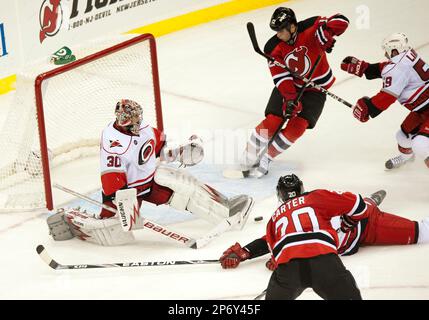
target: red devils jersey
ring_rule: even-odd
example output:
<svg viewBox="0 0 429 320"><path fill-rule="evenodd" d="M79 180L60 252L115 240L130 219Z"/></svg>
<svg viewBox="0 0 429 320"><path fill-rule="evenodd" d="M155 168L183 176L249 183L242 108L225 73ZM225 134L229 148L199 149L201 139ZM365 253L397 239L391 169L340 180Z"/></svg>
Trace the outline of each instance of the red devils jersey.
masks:
<svg viewBox="0 0 429 320"><path fill-rule="evenodd" d="M321 55L321 59L312 77L312 81L321 86L327 89L334 83L335 79L326 57L326 53L320 48L319 42L316 37L319 26L326 24L326 28L334 35L339 35L343 33L348 26L348 19L342 15L338 14L329 18L317 17L313 17L305 20L298 23L298 34L294 44L290 45L279 39L276 34L267 42L264 49L265 53L270 55L280 62L284 64L292 71L302 76L306 76L311 69L319 55ZM296 88L302 87L304 83L303 81L293 77L291 73L282 68L277 66L270 62L269 66L273 79L274 83L281 93L288 101L296 98Z"/></svg>
<svg viewBox="0 0 429 320"><path fill-rule="evenodd" d="M306 258L331 253L337 253L339 242L336 230L331 226L331 218L345 214L351 216L356 220L360 220L366 217L367 211L367 206L361 196L349 192L339 193L326 190L315 190L292 199L282 204L274 213L267 225L266 234L266 239L269 248L277 264L286 263L290 260L296 258Z"/></svg>
<svg viewBox="0 0 429 320"><path fill-rule="evenodd" d="M343 256L355 254L359 249L362 239L362 235L367 227L368 221L368 214L370 214L371 210L369 210L370 206L367 202L368 207L367 212L365 215L366 217L359 221L355 228L350 229L346 232L341 231L340 226L341 222L339 217L334 217L331 221L333 228L337 230L338 240L339 238L338 253L339 255Z"/></svg>

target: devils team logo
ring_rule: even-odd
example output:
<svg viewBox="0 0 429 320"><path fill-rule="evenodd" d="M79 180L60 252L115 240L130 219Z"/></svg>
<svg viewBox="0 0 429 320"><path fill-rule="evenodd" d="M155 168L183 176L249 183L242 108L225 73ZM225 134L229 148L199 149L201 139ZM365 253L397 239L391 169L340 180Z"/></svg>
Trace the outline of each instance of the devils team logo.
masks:
<svg viewBox="0 0 429 320"><path fill-rule="evenodd" d="M39 21L41 29L39 33L40 44L47 38L45 37L51 37L56 35L60 29L63 19L63 13L62 8L60 4L61 0L44 0L44 1L40 8L39 17Z"/></svg>
<svg viewBox="0 0 429 320"><path fill-rule="evenodd" d="M300 46L287 55L284 60L287 67L293 72L298 74L302 76L306 75L308 71L309 71L311 66L311 62L307 54L308 49L304 46Z"/></svg>

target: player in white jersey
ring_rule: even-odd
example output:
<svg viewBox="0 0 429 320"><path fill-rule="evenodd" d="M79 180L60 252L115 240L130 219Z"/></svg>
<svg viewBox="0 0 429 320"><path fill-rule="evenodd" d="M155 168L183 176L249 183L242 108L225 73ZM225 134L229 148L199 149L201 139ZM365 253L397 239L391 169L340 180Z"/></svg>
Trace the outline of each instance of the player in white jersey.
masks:
<svg viewBox="0 0 429 320"><path fill-rule="evenodd" d="M47 221L54 239L63 240L58 234L71 234L81 239L103 245L115 245L127 243L134 239L131 232L124 232L117 215L106 207L116 209L118 192L132 188L136 189L136 207L141 208L142 203L151 203L156 205L167 204L176 210L187 211L218 226L226 222L230 225L243 227L246 221L253 203L253 199L245 195L241 195L228 199L213 188L199 181L184 170L158 163L158 158L164 163L179 161L182 165L191 166L200 162L203 158L203 148L201 139L194 135L185 143L175 148L171 148L166 145L164 133L150 126L143 121L143 113L142 108L137 102L127 99L122 99L117 103L115 113L117 118L102 131L100 150L100 161L102 193L104 208L98 213L89 213L74 209L67 210L52 217ZM136 229L142 228L132 209L127 219L134 222L130 224Z"/></svg>
<svg viewBox="0 0 429 320"><path fill-rule="evenodd" d="M406 107L410 112L401 125L396 137L400 154L388 160L385 165L387 169L397 168L409 161L414 160L415 155L423 159L429 169L429 66L410 45L406 36L401 33L395 33L384 39L382 46L386 57L390 60L386 62L371 64L350 56L345 58L340 67L348 73L361 77L364 73L367 79L383 78L383 87L379 93L371 98L365 97L359 99L353 109L353 114L359 121L364 122L377 116L396 101Z"/></svg>

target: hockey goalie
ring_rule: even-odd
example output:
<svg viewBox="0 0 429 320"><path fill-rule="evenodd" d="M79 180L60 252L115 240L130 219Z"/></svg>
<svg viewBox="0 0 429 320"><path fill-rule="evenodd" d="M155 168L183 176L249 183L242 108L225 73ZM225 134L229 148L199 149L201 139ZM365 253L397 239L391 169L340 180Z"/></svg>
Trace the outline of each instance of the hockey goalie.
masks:
<svg viewBox="0 0 429 320"><path fill-rule="evenodd" d="M133 230L144 228L144 218L139 215L149 203L157 205L166 204L177 210L186 211L213 224L215 230L217 226L226 225L230 228L242 229L246 222L253 204L253 199L246 195L239 195L229 199L213 188L199 181L183 169L179 169L166 165L171 162L178 161L185 166L192 166L200 162L204 155L202 140L193 134L188 141L175 148L167 147L163 133L157 129L150 126L143 121L143 109L137 102L124 98L116 104L115 114L116 118L102 132L100 150L100 161L103 207L99 213L92 213L77 209L64 209L49 217L47 222L52 236L56 240L66 240L74 237L101 245L110 246L125 244L134 241Z"/></svg>

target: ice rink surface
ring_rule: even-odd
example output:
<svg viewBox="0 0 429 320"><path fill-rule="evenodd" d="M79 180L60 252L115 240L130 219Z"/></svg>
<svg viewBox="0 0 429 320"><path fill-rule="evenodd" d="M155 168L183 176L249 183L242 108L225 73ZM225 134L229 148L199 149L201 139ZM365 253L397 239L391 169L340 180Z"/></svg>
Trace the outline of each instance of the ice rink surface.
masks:
<svg viewBox="0 0 429 320"><path fill-rule="evenodd" d="M324 111L315 129L307 132L294 146L278 157L269 175L261 180L229 181L221 176L222 160L231 158L231 152L216 138L228 131L237 136L253 128L260 122L273 85L265 60L253 52L246 30L246 23L252 21L255 25L260 47L273 34L267 25L275 6L216 21L157 38L164 119L167 135L189 135L195 132L204 138L206 150L206 161L191 171L199 178L227 194L247 193L255 197L256 203L244 230L225 233L202 249L194 250L183 247L143 230L135 232L137 242L119 247L101 247L75 239L56 243L48 234L45 213L0 213L0 247L2 255L0 267L0 299L251 299L266 288L271 273L264 266L267 256L242 263L237 269L224 271L219 265L201 265L55 271L44 265L34 250L38 244L44 244L50 254L61 263L72 264L198 259L218 259L225 249L237 241L244 245L262 235L268 218L276 208L275 187L278 176L293 171L301 177L307 190L322 188L341 191L351 191L367 195L379 189L385 189L388 195L381 207L386 211L417 221L429 215L429 171L420 160L393 172L384 172L384 162L397 152L395 134L408 111L397 103L379 117L363 124L354 119L350 109L328 97ZM351 76L340 70L340 61L349 54L372 62L384 60L380 45L383 38L393 32L404 32L424 59L429 61L429 43L426 30L428 2L423 0L382 2L377 0L358 1L314 0L286 2L296 13L299 20L316 15L330 16L338 12L348 16L351 22L348 30L338 39L333 52L328 58L337 80L331 91L352 103L364 95L372 96L382 87L379 80L369 81ZM429 245L361 248L357 255L342 258L344 263L356 278L364 299L429 299ZM208 227L207 223L164 211L153 219L194 236L203 235ZM0 115L6 113L12 94L0 97ZM310 290L306 290L299 299L320 299ZM237 144L236 152L240 154L245 145L243 140ZM263 216L265 221L255 222L254 216ZM98 176L98 169L94 166L92 174ZM66 174L76 174L71 168Z"/></svg>

